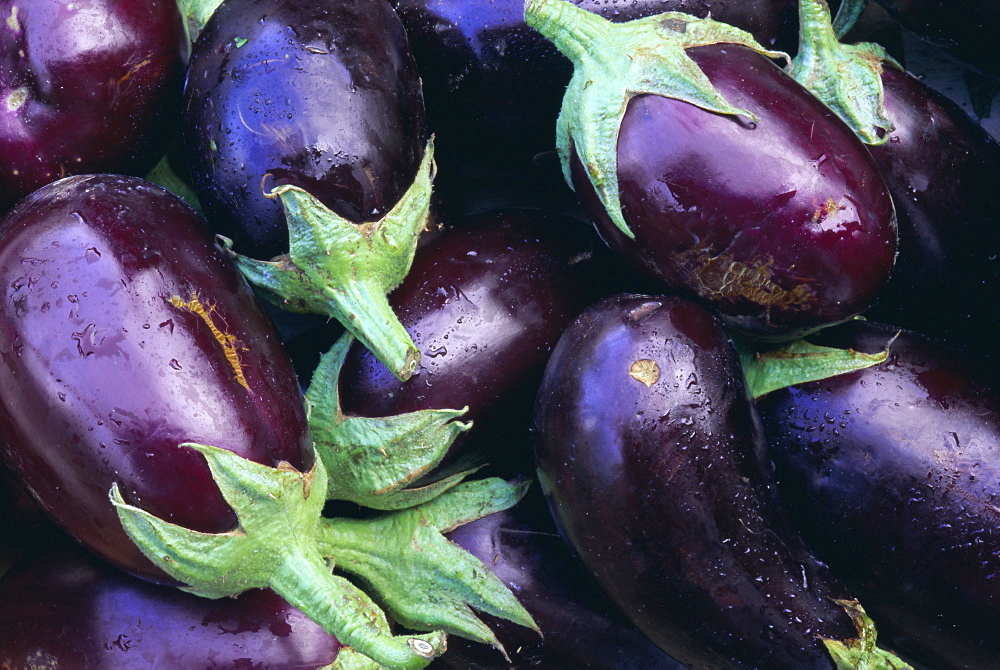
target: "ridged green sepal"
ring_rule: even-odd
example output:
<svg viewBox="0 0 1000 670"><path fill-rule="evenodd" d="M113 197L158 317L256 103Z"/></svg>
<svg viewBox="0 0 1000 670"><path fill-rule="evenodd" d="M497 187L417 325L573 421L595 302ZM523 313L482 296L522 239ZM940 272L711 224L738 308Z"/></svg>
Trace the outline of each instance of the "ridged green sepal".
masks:
<svg viewBox="0 0 1000 670"><path fill-rule="evenodd" d="M867 354L849 349L841 349L815 345L803 340L798 340L776 347L763 347L758 343L740 338L734 338L745 375L748 389L753 397L757 398L775 390L812 381L816 381L877 365L886 361L888 357L888 350L874 354Z"/></svg>
<svg viewBox="0 0 1000 670"><path fill-rule="evenodd" d="M287 311L323 314L337 319L356 337L397 377L404 380L413 374L421 354L389 306L386 294L399 285L410 269L419 235L425 228L429 214L433 175L433 144L429 142L413 185L381 220L357 224L339 216L303 189L289 185L279 186L270 193L281 199L289 230L290 252L269 261L255 260L233 252L231 241L222 238L242 273L261 295Z"/></svg>
<svg viewBox="0 0 1000 670"><path fill-rule="evenodd" d="M320 547L323 554L335 562L338 569L353 574L377 591L379 600L393 618L408 627L420 630L430 626L503 649L494 634L474 613L478 610L537 630L535 623L506 586L478 559L444 537L445 533L465 523L511 507L523 497L528 484L492 478L463 483L420 506L368 519L331 519L326 521Z"/></svg>
<svg viewBox="0 0 1000 670"><path fill-rule="evenodd" d="M885 62L901 68L881 46L873 43L843 44L838 41L826 0L799 0L800 40L798 53L787 69L788 73L843 119L866 144L875 145L884 143L895 126L885 108L882 74Z"/></svg>
<svg viewBox="0 0 1000 670"><path fill-rule="evenodd" d="M466 470L429 484L413 487L414 483L439 464L458 435L471 427L471 423L457 421L467 410L434 409L381 418L344 416L340 408L338 382L341 368L354 338L346 333L321 359L306 394L310 429L329 472L327 498L346 500L379 510L399 509L424 503L460 482L474 470Z"/></svg>
<svg viewBox="0 0 1000 670"><path fill-rule="evenodd" d="M571 152L575 151L587 171L590 181L613 222L625 234L634 237L621 212L617 172L617 143L619 129L629 101L638 95L651 94L685 101L711 112L757 119L753 114L730 104L715 88L695 62L685 52L686 48L721 43L740 44L772 57L788 58L786 54L765 49L749 33L717 21L671 12L617 24L563 0L528 0L525 4L525 21L545 36L574 63L574 73L566 92L557 122L557 148L567 183L571 184L570 169Z"/></svg>
<svg viewBox="0 0 1000 670"><path fill-rule="evenodd" d="M876 646L876 630L874 624L857 600L837 600L836 602L844 608L854 623L858 634L858 638L842 641L823 638L823 642L839 670L913 670L912 666L906 663L893 654Z"/></svg>
<svg viewBox="0 0 1000 670"><path fill-rule="evenodd" d="M342 642L386 667L422 668L445 649L446 634L438 632L412 636L391 636L384 614L366 593L342 576L332 575L330 565L317 549L322 508L325 502L326 474L320 461L306 474L282 463L277 469L247 460L227 450L186 442L178 448L193 448L205 457L220 492L236 513L240 525L231 532L216 534L200 533L168 522L125 502L116 485L111 488L111 499L128 534L150 560L175 579L187 585L185 590L204 597L215 598L232 596L252 588L270 588Z"/></svg>

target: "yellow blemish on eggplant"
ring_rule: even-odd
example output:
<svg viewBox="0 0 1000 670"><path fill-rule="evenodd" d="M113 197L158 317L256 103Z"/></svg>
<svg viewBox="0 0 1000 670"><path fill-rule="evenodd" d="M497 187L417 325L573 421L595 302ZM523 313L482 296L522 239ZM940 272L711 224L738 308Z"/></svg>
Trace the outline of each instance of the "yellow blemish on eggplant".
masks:
<svg viewBox="0 0 1000 670"><path fill-rule="evenodd" d="M203 304L198 298L197 293L192 292L190 301L185 301L179 296L170 297L170 303L175 307L189 311L200 317L208 326L214 337L222 347L225 355L233 370L236 379L245 389L250 390L242 369L238 353L238 343L235 336L225 332L217 326L213 317L214 306Z"/></svg>
<svg viewBox="0 0 1000 670"><path fill-rule="evenodd" d="M696 247L678 256L679 265L690 270L694 279L691 287L705 298L742 299L766 308L807 306L814 297L814 290L805 283L800 283L789 289L784 288L774 281L772 266L775 260L769 257L751 265L739 262L727 254L714 256L704 248Z"/></svg>
<svg viewBox="0 0 1000 670"><path fill-rule="evenodd" d="M649 387L658 381L661 373L658 364L653 359L640 359L632 363L630 367L629 374L632 378L644 384Z"/></svg>
<svg viewBox="0 0 1000 670"><path fill-rule="evenodd" d="M6 23L8 27L12 30L16 32L20 32L20 26L17 14L18 12L18 5L11 6L11 12L10 16L6 19Z"/></svg>

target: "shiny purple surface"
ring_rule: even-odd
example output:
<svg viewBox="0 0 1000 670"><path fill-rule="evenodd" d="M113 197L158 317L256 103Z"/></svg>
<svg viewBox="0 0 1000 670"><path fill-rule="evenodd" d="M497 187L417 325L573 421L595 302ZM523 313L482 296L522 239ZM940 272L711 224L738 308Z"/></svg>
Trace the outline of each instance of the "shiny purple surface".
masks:
<svg viewBox="0 0 1000 670"><path fill-rule="evenodd" d="M824 333L825 343L871 353L890 349L887 363L860 371L773 392L758 401L776 467L782 497L811 546L849 586L879 626L880 638L932 668L984 668L994 666L1000 650L995 632L1000 622L1000 529L997 524L997 501L1000 496L1000 401L995 370L980 359L963 355L920 335L872 322L853 322Z"/></svg>
<svg viewBox="0 0 1000 670"><path fill-rule="evenodd" d="M173 0L0 0L0 68L0 214L37 187L68 175L101 172L145 173L155 164L167 146L179 121L180 99L187 45L180 13Z"/></svg>
<svg viewBox="0 0 1000 670"><path fill-rule="evenodd" d="M288 250L288 235L280 202L262 194L285 182L303 187L340 215L354 222L377 220L388 212L411 184L423 155L425 136L420 83L402 26L386 0L248 0L221 4L194 46L185 91L184 138L197 192L213 226L236 240L235 250L264 260Z"/></svg>
<svg viewBox="0 0 1000 670"><path fill-rule="evenodd" d="M653 641L677 659L694 667L833 668L816 636L846 639L855 633L844 612L829 600L847 595L803 545L781 512L758 420L746 390L734 348L720 322L701 306L687 299L624 294L604 300L584 312L564 334L553 352L536 402L535 427L539 480L560 530L616 606Z"/></svg>
<svg viewBox="0 0 1000 670"><path fill-rule="evenodd" d="M742 46L714 45L687 51L730 103L754 113L760 122L710 113L685 102L649 95L633 98L626 112L618 138L618 177L624 216L636 238L631 241L613 227L575 159L573 176L577 191L608 242L668 289L699 297L723 314L729 325L760 338L787 339L846 319L868 308L889 276L896 251L896 225L892 200L872 158L851 130L776 65Z"/></svg>
<svg viewBox="0 0 1000 670"><path fill-rule="evenodd" d="M249 590L236 598L206 599L166 586L151 584L122 573L63 539L20 561L0 581L0 668L50 667L101 670L171 668L320 668L335 661L340 646L337 640L269 590Z"/></svg>
<svg viewBox="0 0 1000 670"><path fill-rule="evenodd" d="M127 537L107 496L113 482L119 483L125 500L172 522L203 532L223 532L235 527L235 515L222 498L201 455L177 445L190 441L224 448L270 466L285 461L300 469L311 467L312 457L300 391L286 354L243 279L195 213L172 194L136 178L98 175L69 178L48 186L21 202L0 224L0 284L5 288L0 310L0 429L6 438L0 448L48 512L73 535L105 557L132 572L162 578Z"/></svg>

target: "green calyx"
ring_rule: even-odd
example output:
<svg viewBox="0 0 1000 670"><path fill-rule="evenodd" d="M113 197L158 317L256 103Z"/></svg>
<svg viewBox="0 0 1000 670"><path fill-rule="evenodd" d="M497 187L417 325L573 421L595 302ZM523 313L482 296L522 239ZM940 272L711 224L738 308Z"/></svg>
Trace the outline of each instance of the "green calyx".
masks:
<svg viewBox="0 0 1000 670"><path fill-rule="evenodd" d="M466 410L426 410L382 418L350 417L342 414L339 401L338 378L353 337L346 333L321 359L306 395L310 428L316 447L329 471L327 498L352 501L373 509L387 510L407 508L427 502L460 482L474 470L465 470L426 485L410 486L439 464L458 435L472 426L458 420Z"/></svg>
<svg viewBox="0 0 1000 670"><path fill-rule="evenodd" d="M857 600L837 600L837 602L850 616L858 633L858 637L850 640L842 641L822 638L822 641L833 659L837 668L841 670L913 670L912 666L906 663L893 654L876 646L876 627Z"/></svg>
<svg viewBox="0 0 1000 670"><path fill-rule="evenodd" d="M570 167L571 151L575 151L587 171L591 183L615 225L626 235L634 237L621 212L617 173L617 148L618 132L628 104L633 97L650 94L681 100L715 113L746 117L756 122L756 117L745 110L733 106L719 93L698 66L684 51L688 48L720 43L731 43L746 46L768 56L788 58L786 54L765 49L748 33L723 23L676 12L670 12L617 24L563 0L526 0L524 19L574 62L574 73L565 95L557 123L557 147L566 181L571 184Z"/></svg>
<svg viewBox="0 0 1000 670"><path fill-rule="evenodd" d="M185 24L185 28L187 32L190 42L194 43L202 30L217 8L222 2L222 0L176 0Z"/></svg>
<svg viewBox="0 0 1000 670"><path fill-rule="evenodd" d="M336 214L303 189L289 185L279 186L270 193L282 201L289 230L290 248L288 253L269 261L255 260L233 252L231 240L220 238L244 276L267 299L288 311L323 314L337 319L402 381L412 376L421 354L389 305L386 294L398 286L410 269L419 235L425 228L429 213L433 174L433 144L429 142L413 185L385 217L375 222L354 223Z"/></svg>
<svg viewBox="0 0 1000 670"><path fill-rule="evenodd" d="M170 165L168 158L164 156L145 177L149 181L167 189L182 199L198 212L202 212L200 202L192 187L180 178Z"/></svg>
<svg viewBox="0 0 1000 670"><path fill-rule="evenodd" d="M883 144L895 127L885 108L882 75L885 62L902 69L882 47L874 43L844 44L838 41L826 0L799 0L800 32L799 50L786 71L842 118L867 145Z"/></svg>
<svg viewBox="0 0 1000 670"><path fill-rule="evenodd" d="M754 399L776 390L808 382L817 381L880 364L888 359L888 350L874 354L867 354L848 349L840 349L816 345L800 339L777 347L762 348L757 344L742 338L734 338L743 369L748 389Z"/></svg>
<svg viewBox="0 0 1000 670"><path fill-rule="evenodd" d="M271 588L346 645L387 667L422 668L444 651L446 635L442 632L411 636L392 636L385 616L367 594L346 579L331 572L331 567L317 549L326 485L326 472L319 459L311 471L304 474L285 464L277 468L261 465L216 447L187 443L178 447L198 450L206 459L222 495L238 516L239 526L231 532L216 534L199 533L163 520L125 502L115 484L109 493L120 519L131 538L154 564L188 587L184 590L209 598L230 597L251 588Z"/></svg>
<svg viewBox="0 0 1000 670"><path fill-rule="evenodd" d="M528 485L522 482L509 483L495 478L461 483L428 502L413 508L389 513L373 519L325 519L320 544L321 553L335 562L339 569L354 575L374 589L393 618L409 628L420 630L430 626L505 650L492 632L472 611L481 611L539 631L536 624L505 585L476 558L444 537L445 533L465 523L511 507L523 497Z"/></svg>

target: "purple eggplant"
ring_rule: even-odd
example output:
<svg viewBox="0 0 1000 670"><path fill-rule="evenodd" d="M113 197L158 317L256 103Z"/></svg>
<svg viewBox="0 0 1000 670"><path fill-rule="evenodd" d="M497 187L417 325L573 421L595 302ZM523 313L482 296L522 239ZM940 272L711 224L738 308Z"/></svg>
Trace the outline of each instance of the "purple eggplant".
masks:
<svg viewBox="0 0 1000 670"><path fill-rule="evenodd" d="M188 47L181 15L174 0L0 0L0 14L6 20L0 32L0 179L0 214L38 187L68 175L98 172L142 174L151 169L166 149L179 123L184 66Z"/></svg>
<svg viewBox="0 0 1000 670"><path fill-rule="evenodd" d="M0 579L0 668L77 667L90 670L217 667L322 668L336 661L340 647L339 641L271 591L253 589L234 599L209 600L162 585L153 585L116 570L64 539L21 561Z"/></svg>
<svg viewBox="0 0 1000 670"><path fill-rule="evenodd" d="M449 534L449 538L478 557L514 591L539 625L542 636L497 620L493 625L510 656L510 663L505 663L497 651L461 640L450 641L448 653L440 659L444 665L459 670L483 670L500 667L523 668L589 668L593 670L681 670L685 667L657 647L623 619L576 560L555 529L543 496L534 488L516 507L467 524Z"/></svg>
<svg viewBox="0 0 1000 670"><path fill-rule="evenodd" d="M760 339L788 339L845 320L867 309L889 277L896 252L896 222L891 197L874 161L850 128L763 54L760 45L729 26L676 14L619 24L609 23L562 0L532 0L525 9L529 20L573 58L577 68L558 121L564 170L607 242L665 289L699 298L718 310L730 326Z"/></svg>
<svg viewBox="0 0 1000 670"><path fill-rule="evenodd" d="M467 439L498 446L489 456L494 465L503 460L515 475L530 471L530 454L527 448L532 399L552 347L565 327L592 302L611 293L621 271L607 259L599 239L581 221L543 211L510 209L473 215L458 221L419 251L405 280L390 296L390 304L423 354L413 377L402 383L365 348L355 344L340 376L341 401L345 415L386 416L424 409L470 409L462 419L474 421Z"/></svg>
<svg viewBox="0 0 1000 670"><path fill-rule="evenodd" d="M572 73L572 65L544 38L524 24L524 0L391 0L407 30L426 93L428 124L435 133L441 153L457 155L463 162L494 173L500 165L515 180L519 175L532 174L532 157L555 148L553 128L564 88ZM667 11L682 11L701 16L711 15L715 18L751 31L762 43L781 49L794 47L796 30L795 0L588 0L576 0L576 5L617 22Z"/></svg>
<svg viewBox="0 0 1000 670"><path fill-rule="evenodd" d="M1000 29L1000 6L995 2L976 0L877 0L889 13L906 28L970 66L994 78L1000 78L1000 54L992 41Z"/></svg>
<svg viewBox="0 0 1000 670"><path fill-rule="evenodd" d="M735 349L720 321L701 305L683 298L623 294L604 300L587 310L564 333L551 356L537 399L534 428L539 480L560 530L612 601L650 639L681 662L697 667L835 668L820 638L844 640L856 637L853 624L837 601L849 596L804 545L781 511L758 419L746 389Z"/></svg>
<svg viewBox="0 0 1000 670"><path fill-rule="evenodd" d="M1000 653L995 632L1000 621L1000 527L997 523L997 504L1000 494L1000 399L995 368L924 336L873 322L853 322L823 334L824 343L865 352L889 351L889 360L878 366L773 392L758 400L783 499L809 544L864 604L886 639L902 652L933 668L993 668Z"/></svg>
<svg viewBox="0 0 1000 670"><path fill-rule="evenodd" d="M899 67L879 46L871 44L840 44L834 35L828 10L822 0L802 1L802 44L789 72L847 119L867 144L892 194L899 220L899 257L891 278L867 316L985 351L993 345L991 334L999 323L992 306L1000 287L1000 145L956 104Z"/></svg>
<svg viewBox="0 0 1000 670"><path fill-rule="evenodd" d="M24 200L0 222L0 273L7 296L0 311L0 428L5 438L0 448L47 511L71 534L119 567L148 578L164 579L127 536L107 495L113 483L119 482L125 499L175 523L204 532L223 532L236 528L236 515L223 499L200 454L177 445L190 441L222 447L272 467L283 461L305 472L313 462L300 391L288 358L248 287L196 213L168 192L136 178L96 175L67 178L41 189Z"/></svg>
<svg viewBox="0 0 1000 670"><path fill-rule="evenodd" d="M225 0L212 15L194 46L185 91L184 134L196 192L214 226L235 241L237 251L259 258L269 258L288 251L288 232L280 203L264 193L288 183L303 188L340 215L356 223L382 218L414 182L426 143L420 83L401 23L386 0L339 1L335 0Z"/></svg>

